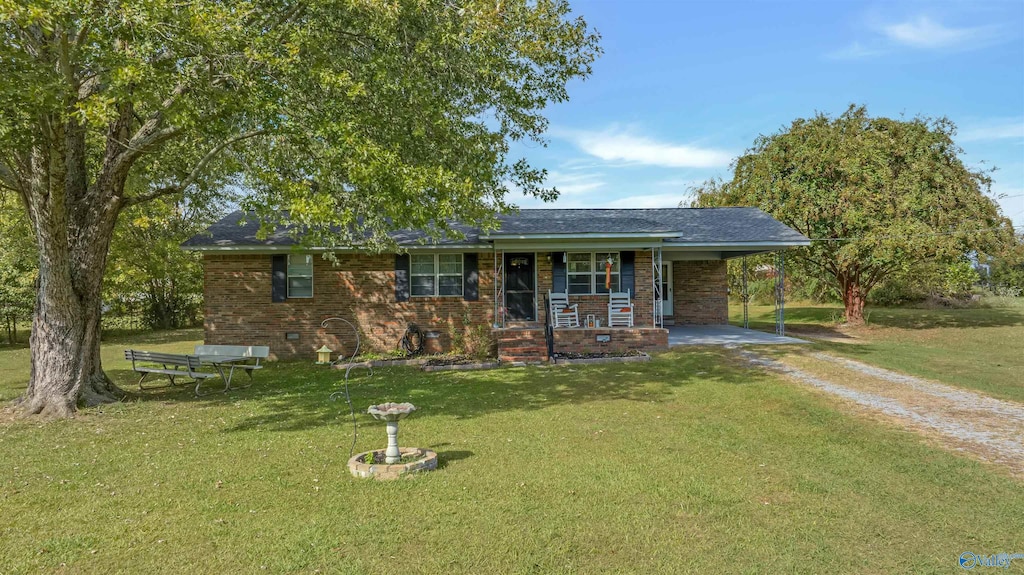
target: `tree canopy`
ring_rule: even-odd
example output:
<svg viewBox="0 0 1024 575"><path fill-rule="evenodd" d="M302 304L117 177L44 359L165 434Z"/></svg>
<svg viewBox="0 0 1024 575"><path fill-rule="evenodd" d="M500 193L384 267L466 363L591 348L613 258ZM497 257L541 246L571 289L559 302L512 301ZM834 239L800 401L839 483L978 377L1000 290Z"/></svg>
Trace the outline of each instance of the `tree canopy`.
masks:
<svg viewBox="0 0 1024 575"><path fill-rule="evenodd" d="M871 117L863 106L852 106L836 118L820 113L809 119L796 119L786 130L758 138L748 151L735 161L732 180L706 183L698 192L697 205L755 205L813 240L812 245L792 252L809 274L829 279L844 302L848 322L862 322L864 301L869 291L886 276L922 260L954 260L969 252L992 253L1012 243L1012 227L990 195L989 172L966 167L960 157L962 150L955 144L955 126L950 120L919 117L908 120Z"/></svg>
<svg viewBox="0 0 1024 575"><path fill-rule="evenodd" d="M566 100L568 81L587 76L598 51L598 36L560 0L461 1L435 0L165 0L94 2L75 0L0 0L0 188L14 193L25 208L39 253L39 285L32 341L32 372L24 402L29 412L71 413L79 396L88 402L109 401L118 394L102 372L99 354L100 293L109 245L121 211L163 197L179 199L241 184L254 191L245 205L268 225L292 222L308 241L328 246L358 243L368 249L386 247L388 229L419 228L443 236L451 218L486 224L495 212L510 208L506 193L513 188L548 199L557 192L544 187L545 172L510 154L511 141L543 141L546 106Z"/></svg>

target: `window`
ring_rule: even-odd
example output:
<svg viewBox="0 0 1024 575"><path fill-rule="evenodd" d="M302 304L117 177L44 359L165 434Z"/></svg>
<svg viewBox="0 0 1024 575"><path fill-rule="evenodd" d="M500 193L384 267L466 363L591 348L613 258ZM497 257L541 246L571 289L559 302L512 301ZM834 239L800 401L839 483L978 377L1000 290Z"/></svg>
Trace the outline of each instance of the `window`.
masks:
<svg viewBox="0 0 1024 575"><path fill-rule="evenodd" d="M463 296L463 254L432 254L430 255L411 255L411 295L419 297L440 296Z"/></svg>
<svg viewBox="0 0 1024 575"><path fill-rule="evenodd" d="M289 254L287 265L287 298L313 298L313 255L301 255Z"/></svg>
<svg viewBox="0 0 1024 575"><path fill-rule="evenodd" d="M606 263L610 257L612 262L611 277L611 291L618 291L620 284L620 255L616 252L599 252L597 253L568 253L566 266L568 293L573 294L605 294L610 291L606 286Z"/></svg>

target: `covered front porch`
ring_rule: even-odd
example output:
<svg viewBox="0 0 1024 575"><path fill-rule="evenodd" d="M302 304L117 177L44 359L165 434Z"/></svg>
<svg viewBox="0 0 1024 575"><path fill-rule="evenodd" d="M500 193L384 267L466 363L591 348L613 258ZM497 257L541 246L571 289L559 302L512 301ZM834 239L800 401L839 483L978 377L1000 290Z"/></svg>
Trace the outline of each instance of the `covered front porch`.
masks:
<svg viewBox="0 0 1024 575"><path fill-rule="evenodd" d="M732 343L797 343L796 338L784 338L784 262L782 251L802 241L743 240L698 242L678 239L679 231L646 233L630 232L582 234L528 234L493 236L493 333L501 359L516 361L541 361L560 353L612 353L665 350L671 345L694 343L713 345ZM777 253L777 336L728 326L729 285L727 261L757 254ZM632 326L607 328L611 320L610 291L628 295L630 304L616 311L630 311ZM549 302L554 293L569 303L560 309L572 316L567 327L553 320ZM678 337L670 338L670 330L679 327ZM742 291L746 301L746 280Z"/></svg>

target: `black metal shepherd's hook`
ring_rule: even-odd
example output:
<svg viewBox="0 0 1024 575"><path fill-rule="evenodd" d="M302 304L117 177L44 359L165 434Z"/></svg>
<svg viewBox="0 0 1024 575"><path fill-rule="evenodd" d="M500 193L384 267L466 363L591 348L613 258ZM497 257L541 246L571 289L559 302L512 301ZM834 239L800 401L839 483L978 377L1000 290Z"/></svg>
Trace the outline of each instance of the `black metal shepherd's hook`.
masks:
<svg viewBox="0 0 1024 575"><path fill-rule="evenodd" d="M369 370L371 377L373 374L372 364L368 362L361 364L355 363L354 359L358 354L360 346L360 338L359 331L353 323L343 318L337 317L331 317L322 321L321 327L326 328L329 322L334 321L342 321L349 325L355 333L356 341L356 345L352 354L349 358L349 364L345 371L343 384L344 388L333 393L329 396L331 401L335 401L339 395L344 394L347 403L349 407L353 426L353 438L350 449L349 458L353 455L357 439L357 424L354 411L354 407L350 396L348 384L350 373L355 367L365 367ZM341 361L344 357L341 356L330 364L333 365Z"/></svg>

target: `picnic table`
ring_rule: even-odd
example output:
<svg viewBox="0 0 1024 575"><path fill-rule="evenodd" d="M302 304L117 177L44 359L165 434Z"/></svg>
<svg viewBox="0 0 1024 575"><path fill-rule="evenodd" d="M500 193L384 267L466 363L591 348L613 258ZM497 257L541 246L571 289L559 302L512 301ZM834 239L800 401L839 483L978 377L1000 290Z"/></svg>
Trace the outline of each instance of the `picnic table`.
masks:
<svg viewBox="0 0 1024 575"><path fill-rule="evenodd" d="M195 347L195 353L191 355L153 352L125 349L125 359L132 361L133 371L142 374L138 383L140 390L143 389L143 381L151 374L166 375L173 386L177 378L183 377L195 381L194 395L201 396L209 394L201 392L201 385L207 379L219 376L224 382L223 392L248 387L252 381L252 372L263 367L259 363L262 358L269 357L269 348L265 346L211 346L201 345ZM236 369L243 369L251 379L249 385L232 387L231 383ZM204 365L212 367L215 372L202 371Z"/></svg>
<svg viewBox="0 0 1024 575"><path fill-rule="evenodd" d="M225 392L231 389L239 389L247 387L252 384L252 372L263 368L259 360L269 357L269 346L204 345L197 345L194 349L194 355L199 358L201 362L212 365L225 381ZM236 368L244 370L249 377L249 384L243 386L231 387L231 381Z"/></svg>

